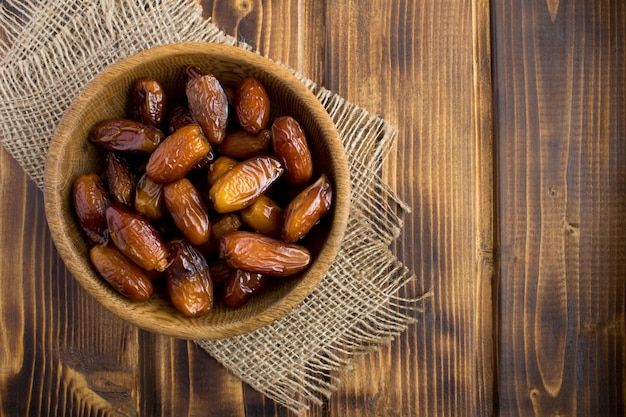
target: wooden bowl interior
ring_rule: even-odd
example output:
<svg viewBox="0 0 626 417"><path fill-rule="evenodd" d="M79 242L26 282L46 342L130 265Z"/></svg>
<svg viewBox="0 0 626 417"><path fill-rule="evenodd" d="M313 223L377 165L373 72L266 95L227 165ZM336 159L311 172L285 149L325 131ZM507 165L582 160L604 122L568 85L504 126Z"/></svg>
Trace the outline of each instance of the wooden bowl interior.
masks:
<svg viewBox="0 0 626 417"><path fill-rule="evenodd" d="M320 281L335 258L345 231L350 205L349 175L343 147L333 124L324 108L303 84L277 65L253 53L222 45L187 43L155 48L138 54L112 66L85 88L64 116L51 143L46 164L45 183L46 214L53 238L67 267L86 290L106 307L122 318L144 329L157 333L188 339L214 339L246 333L283 316L308 295ZM79 174L102 171L103 153L86 139L95 125L104 119L128 116L130 91L135 80L141 77L151 77L161 82L170 98L184 93L185 68L192 64L206 72L212 73L227 87L233 87L246 76L254 76L264 84L270 96L273 116L291 115L304 127L314 160L316 175L325 173L333 183L335 202L333 209L314 230L305 243L315 257L312 266L301 275L285 279L273 279L270 288L252 299L240 309L228 309L218 302L208 315L198 318L186 318L174 310L168 298L158 291L148 303L131 302L117 293L94 272L88 260L89 247L78 226L71 204L71 186Z"/></svg>

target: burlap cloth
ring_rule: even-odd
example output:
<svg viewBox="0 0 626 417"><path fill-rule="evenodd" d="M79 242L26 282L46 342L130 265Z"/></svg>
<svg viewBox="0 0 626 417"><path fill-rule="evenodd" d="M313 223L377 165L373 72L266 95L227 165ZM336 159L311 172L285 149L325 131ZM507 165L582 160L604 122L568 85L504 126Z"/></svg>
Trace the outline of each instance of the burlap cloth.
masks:
<svg viewBox="0 0 626 417"><path fill-rule="evenodd" d="M380 177L381 166L397 137L397 130L385 121L348 102L304 77L299 76L325 106L335 122L344 143L350 165L353 190L351 216L346 237L338 257L317 289L298 307L286 317L247 335L215 341L197 343L224 366L252 387L297 413L329 396L336 387L340 376L354 356L388 342L405 329L413 316L409 310L417 308L417 298L409 300L398 297L398 291L416 277L389 251L389 245L400 234L403 215L408 209ZM201 41L234 44L250 49L247 45L225 34L203 17L201 7L192 0L151 1L147 0L9 0L0 5L0 27L6 30L0 41L0 138L4 147L21 165L36 184L42 189L46 151L53 132L64 111L83 86L110 64L139 51L154 46L182 41Z"/></svg>

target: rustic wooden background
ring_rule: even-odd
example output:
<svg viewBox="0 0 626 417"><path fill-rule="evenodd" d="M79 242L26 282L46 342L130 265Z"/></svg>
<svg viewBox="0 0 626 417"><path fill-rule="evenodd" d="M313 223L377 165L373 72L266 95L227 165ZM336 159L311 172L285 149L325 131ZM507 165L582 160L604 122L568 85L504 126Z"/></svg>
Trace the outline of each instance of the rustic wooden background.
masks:
<svg viewBox="0 0 626 417"><path fill-rule="evenodd" d="M265 54L287 64L335 92L385 118L400 129L399 140L382 175L413 209L393 250L420 278L402 293L411 296L432 289L434 296L424 303L424 313L414 312L417 321L391 345L358 358L331 399L311 409L307 416L624 416L626 359L626 3L621 0L407 0L378 1L254 0L203 0L205 14L228 33L245 40ZM45 220L42 194L31 182L3 148L0 154L0 416L291 416L290 412L243 384L190 342L161 337L137 330L99 306L72 280L55 251Z"/></svg>

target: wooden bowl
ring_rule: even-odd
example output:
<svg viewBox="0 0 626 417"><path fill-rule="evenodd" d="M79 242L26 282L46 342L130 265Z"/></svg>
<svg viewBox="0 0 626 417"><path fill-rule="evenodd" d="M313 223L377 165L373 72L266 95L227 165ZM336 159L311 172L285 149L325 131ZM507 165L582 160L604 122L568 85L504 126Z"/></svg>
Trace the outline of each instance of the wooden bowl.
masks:
<svg viewBox="0 0 626 417"><path fill-rule="evenodd" d="M309 90L287 70L257 54L236 47L205 43L180 43L146 50L111 66L86 86L73 102L62 119L51 142L46 162L44 195L47 220L58 251L72 274L97 301L121 318L141 328L155 333L188 339L217 339L247 333L284 316L305 299L321 281L337 254L346 229L350 207L350 191L349 172L344 149L334 125L326 110ZM174 309L167 295L156 293L150 301L143 303L133 302L114 291L93 269L88 258L89 245L76 220L71 199L72 183L81 174L101 171L104 153L87 140L89 132L102 120L115 117L128 117L130 91L135 80L141 77L151 77L161 82L169 98L184 93L185 67L195 65L205 72L213 73L225 86L234 86L246 76L254 76L265 85L271 100L272 116L291 115L305 128L317 175L324 173L331 179L334 195L333 208L313 230L307 244L314 258L310 267L302 274L289 278L273 279L271 285L239 309L228 309L218 301L208 314L197 318L186 318Z"/></svg>

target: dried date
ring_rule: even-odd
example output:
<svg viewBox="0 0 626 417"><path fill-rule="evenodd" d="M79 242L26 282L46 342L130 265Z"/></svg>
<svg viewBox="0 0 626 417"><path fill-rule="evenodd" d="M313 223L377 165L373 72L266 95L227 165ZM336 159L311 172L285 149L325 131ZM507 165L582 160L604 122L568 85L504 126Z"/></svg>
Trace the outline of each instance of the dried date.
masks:
<svg viewBox="0 0 626 417"><path fill-rule="evenodd" d="M272 238L261 234L244 231L234 231L226 234L222 237L220 245L220 255L228 264L231 268L275 276L284 277L296 274L306 269L311 261L311 254L304 246L287 243L279 239Z"/></svg>
<svg viewBox="0 0 626 417"><path fill-rule="evenodd" d="M296 242L306 235L317 222L329 211L332 201L332 187L327 177L323 173L318 180L306 188L293 199L286 207L284 213L284 222L281 234L282 238L287 242Z"/></svg>
<svg viewBox="0 0 626 417"><path fill-rule="evenodd" d="M151 78L140 78L135 81L131 95L131 101L133 117L136 120L148 125L158 128L160 127L164 119L167 107L167 101L164 89L157 81Z"/></svg>
<svg viewBox="0 0 626 417"><path fill-rule="evenodd" d="M223 289L222 300L227 307L235 309L241 307L249 300L251 296L261 291L266 285L270 278L266 275L236 269L231 272Z"/></svg>
<svg viewBox="0 0 626 417"><path fill-rule="evenodd" d="M148 271L156 270L163 271L167 266L168 251L163 241L158 232L146 218L120 205L114 204L107 208L106 215L109 230L111 238L120 251L128 257L139 266Z"/></svg>
<svg viewBox="0 0 626 417"><path fill-rule="evenodd" d="M72 195L74 210L78 219L79 224L86 236L92 244L104 243L108 240L109 234L106 217L106 209L110 206L111 202L108 194L99 176L94 173L79 176L73 183Z"/></svg>
<svg viewBox="0 0 626 417"><path fill-rule="evenodd" d="M130 119L117 118L105 120L96 126L90 134L89 139L94 144L111 151L116 151L134 153L150 153L154 151L164 138L164 133L160 130L152 126Z"/></svg>
<svg viewBox="0 0 626 417"><path fill-rule="evenodd" d="M165 272L168 292L175 308L187 317L196 317L206 313L212 308L214 299L213 286L208 265L204 257L193 246L183 239L175 239L166 244L170 254L170 265Z"/></svg>
<svg viewBox="0 0 626 417"><path fill-rule="evenodd" d="M209 194L215 210L219 213L224 213L237 211L246 207L271 187L283 173L283 168L278 160L271 156L257 156L236 164L233 168L218 178L215 183L211 186Z"/></svg>
<svg viewBox="0 0 626 417"><path fill-rule="evenodd" d="M165 183L174 181L185 176L211 151L211 147L202 133L200 127L196 124L190 124L179 129L166 138L151 155L146 166L146 172L155 183Z"/></svg>
<svg viewBox="0 0 626 417"><path fill-rule="evenodd" d="M168 211L177 227L192 245L200 245L205 244L209 240L211 232L211 226L207 209L200 194L189 179L185 177L175 181L164 185L163 189L165 204Z"/></svg>
<svg viewBox="0 0 626 417"><path fill-rule="evenodd" d="M294 185L303 185L307 183L311 180L313 172L313 167L311 154L309 149L304 131L296 120L289 116L283 116L274 120L271 127L273 148L276 156L281 162L285 168L285 177L288 182Z"/></svg>
<svg viewBox="0 0 626 417"><path fill-rule="evenodd" d="M211 74L203 74L199 68L195 67L188 67L187 70L188 79L186 85L186 95L190 112L195 122L199 124L211 145L217 145L222 142L225 136L228 119L228 100L223 88L217 78Z"/></svg>
<svg viewBox="0 0 626 417"><path fill-rule="evenodd" d="M269 119L270 109L270 100L266 90L260 81L252 77L248 77L243 80L236 89L234 99L234 107L237 120L240 126L248 133L253 135L266 128Z"/></svg>
<svg viewBox="0 0 626 417"><path fill-rule="evenodd" d="M98 273L118 292L128 298L137 301L147 301L153 295L154 289L151 281L146 272L128 258L116 247L111 243L93 246L90 251L90 261Z"/></svg>

